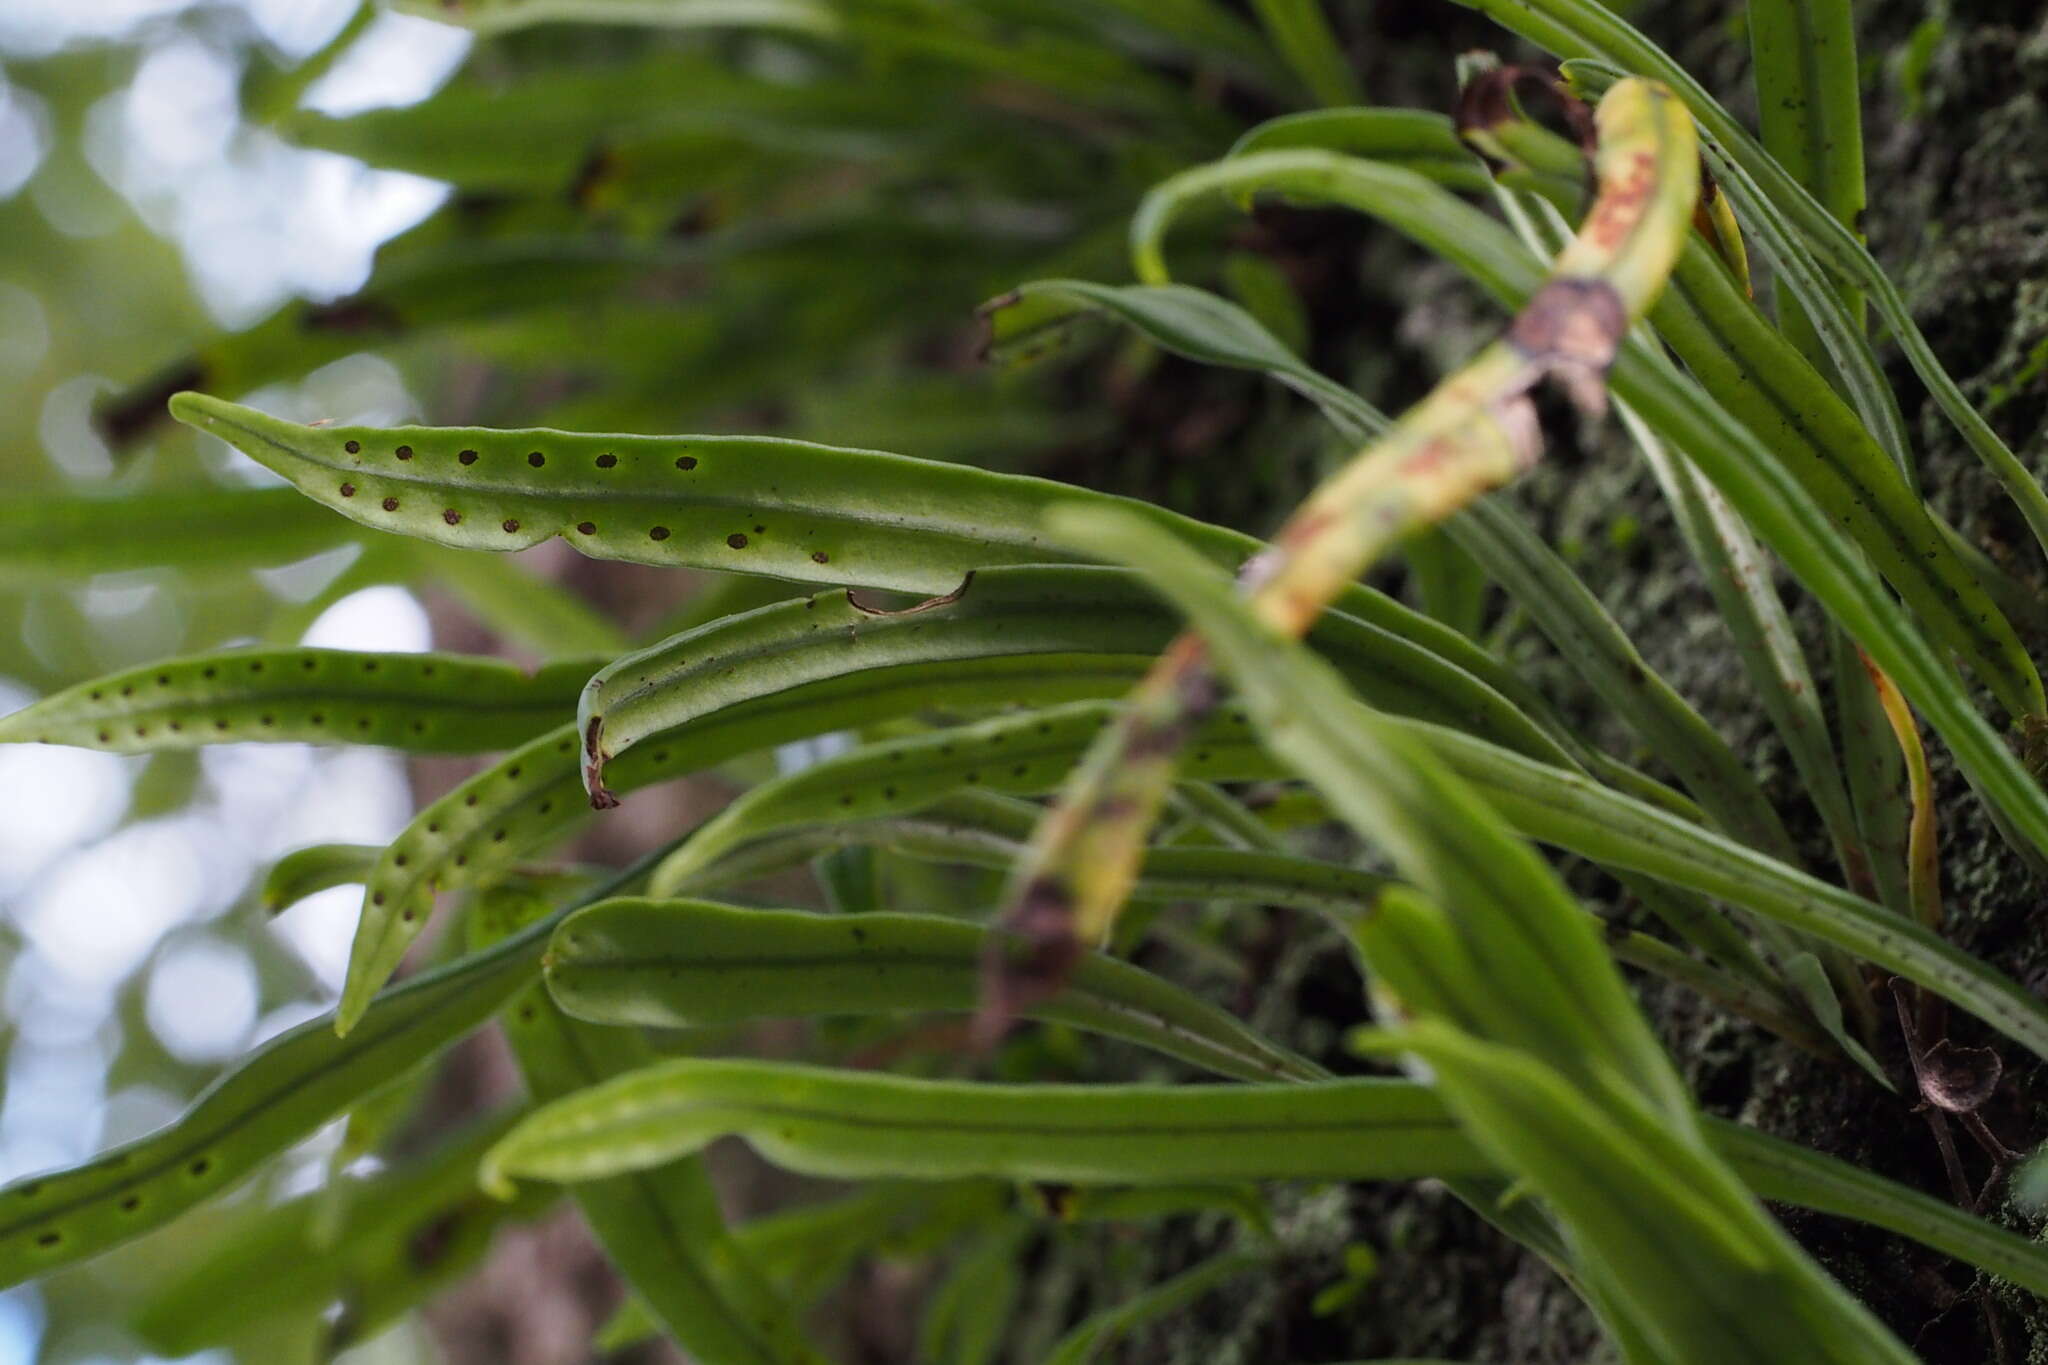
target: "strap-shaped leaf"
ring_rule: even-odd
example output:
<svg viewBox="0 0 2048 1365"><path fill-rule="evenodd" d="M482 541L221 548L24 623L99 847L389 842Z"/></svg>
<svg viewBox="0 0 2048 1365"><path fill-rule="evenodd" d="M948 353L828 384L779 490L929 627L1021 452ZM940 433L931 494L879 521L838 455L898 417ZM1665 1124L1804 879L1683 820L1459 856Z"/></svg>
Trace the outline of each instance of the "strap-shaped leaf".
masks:
<svg viewBox="0 0 2048 1365"><path fill-rule="evenodd" d="M814 1365L822 1360L805 1342L798 1317L741 1250L725 1224L709 1175L698 1160L688 1159L581 1185L573 1191L579 1208L605 1253L674 1340L695 1358L745 1365ZM544 984L533 980L507 1003L501 1020L530 1096L540 1104L652 1064L656 1054L639 1031L596 1027L568 1018L557 1008ZM514 882L487 889L469 906L468 935L472 949L486 950L548 915L573 879L558 877L535 883Z"/></svg>
<svg viewBox="0 0 2048 1365"><path fill-rule="evenodd" d="M673 1028L770 1018L911 1011L972 1011L978 1002L978 964L1003 941L979 925L929 916L878 913L846 915L744 909L693 900L618 899L590 907L565 921L551 943L547 964L548 991L568 1014L599 1023ZM1267 1041L1228 1014L1154 975L1099 953L1083 959L1063 992L1033 1006L1029 1014L1137 1044L1235 1079L1318 1079L1322 1069Z"/></svg>
<svg viewBox="0 0 2048 1365"><path fill-rule="evenodd" d="M514 1178L578 1181L654 1164L697 1150L721 1136L740 1135L771 1160L792 1170L844 1179L998 1177L1039 1182L1146 1184L1262 1178L1336 1179L1403 1178L1445 1173L1485 1173L1489 1170L1427 1090L1391 1080L1213 1087L1035 1085L1006 1087L850 1073L788 1065L686 1059L662 1063L546 1107L525 1121L490 1153L480 1169L487 1188L509 1194Z"/></svg>
<svg viewBox="0 0 2048 1365"><path fill-rule="evenodd" d="M578 721L592 799L603 805L605 766L657 736L743 699L860 669L970 657L1001 658L1058 652L1135 657L1157 652L1171 639L1175 622L1129 573L1094 566L1014 567L978 571L951 593L903 611L882 611L854 593L829 593L727 619L619 659L592 677L579 702ZM1338 611L1310 636L1367 695L1388 709L1466 726L1551 759L1563 756L1559 746L1490 688L1418 648Z"/></svg>
<svg viewBox="0 0 2048 1365"><path fill-rule="evenodd" d="M829 37L841 31L835 8L818 0L452 0L399 0L397 7L441 21L457 23L481 34L497 34L537 24L566 22L650 26L668 28L755 28Z"/></svg>
<svg viewBox="0 0 2048 1365"><path fill-rule="evenodd" d="M1260 550L1257 539L1130 500L1096 495L1048 481L889 454L760 437L616 436L461 428L307 427L198 393L174 398L173 412L202 430L212 431L294 482L306 495L360 522L460 548L512 551L558 535L584 554L653 565L693 567L931 594L951 593L976 568L1071 558L1036 530L1046 507L1075 499L1122 507L1171 528L1216 562L1234 568ZM1466 670L1508 696L1518 695L1512 673L1466 638L1374 591L1354 585L1339 598L1339 608Z"/></svg>
<svg viewBox="0 0 2048 1365"><path fill-rule="evenodd" d="M169 489L117 494L44 494L0 500L0 584L74 583L91 574L153 568L209 573L286 563L359 539L360 533L316 512L288 490L217 487L201 491Z"/></svg>
<svg viewBox="0 0 2048 1365"><path fill-rule="evenodd" d="M1392 722L1423 739L1435 754L1480 788L1488 802L1529 838L1569 849L1606 866L1639 871L1775 919L1909 979L1963 1008L2039 1055L2048 1056L2048 1005L1986 964L1914 923L1847 891L1573 775L1553 780L1549 770L1441 730L1425 735L1422 728Z"/></svg>
<svg viewBox="0 0 2048 1365"><path fill-rule="evenodd" d="M1377 1079L1197 1087L1166 1085L1011 1085L929 1081L776 1063L691 1059L666 1063L549 1106L509 1136L484 1167L490 1177L580 1180L661 1163L728 1133L743 1136L791 1170L877 1179L1007 1179L1135 1186L1291 1178L1384 1179L1395 1166L1427 1164L1434 1149L1437 1176L1495 1175L1448 1118L1441 1099L1421 1084ZM1932 1246L2039 1293L2048 1293L2048 1249L1941 1202L1835 1160L1723 1120L1708 1119L1704 1128L1712 1146L1768 1198L1870 1222ZM1299 1097L1303 1107L1290 1111L1276 1100L1284 1094Z"/></svg>
<svg viewBox="0 0 2048 1365"><path fill-rule="evenodd" d="M0 719L0 742L50 742L129 754L248 741L366 744L424 753L467 753L508 748L571 717L579 690L603 660L564 660L531 674L500 660L428 653L399 654L312 648L237 650L169 660L80 683Z"/></svg>

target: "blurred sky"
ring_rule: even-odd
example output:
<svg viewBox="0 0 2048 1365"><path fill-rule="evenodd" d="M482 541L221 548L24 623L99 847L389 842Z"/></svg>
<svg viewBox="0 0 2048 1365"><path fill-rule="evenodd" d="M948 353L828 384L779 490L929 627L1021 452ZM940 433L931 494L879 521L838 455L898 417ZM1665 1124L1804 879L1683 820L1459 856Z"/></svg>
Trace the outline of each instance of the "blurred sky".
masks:
<svg viewBox="0 0 2048 1365"><path fill-rule="evenodd" d="M216 1066L326 1006L339 983L360 892L337 887L252 930L252 907L240 902L253 874L287 850L315 842L387 842L411 812L402 764L389 753L245 744L203 750L194 798L152 818L126 819L145 760L40 745L0 747L0 911L23 945L5 980L5 1016L12 1024L0 1110L0 1181L79 1158L165 1122L184 1100L146 1086L109 1087L109 1064L124 1039L117 992L144 971L143 1015L161 1046L180 1062ZM445 191L432 181L370 170L346 158L298 150L240 122L235 95L247 61L301 58L326 44L356 9L356 0L211 0L204 17L179 0L0 0L0 69L88 45L123 44L140 52L131 82L89 111L84 148L89 166L183 253L196 293L222 325L244 327L294 293L330 298L362 284L377 244L431 212ZM445 80L468 50L465 33L421 20L385 14L307 94L307 104L332 113L419 100ZM81 238L112 230L104 215L34 178L50 149L49 111L0 74L0 201L25 193L58 231ZM311 645L421 651L430 643L426 615L402 589L377 587L345 598L321 615L304 637ZM137 1360L118 1337L45 1341L43 1306L33 1287L0 1295L0 1364ZM52 389L40 425L47 454L69 476L91 479L111 468L84 418L105 380L85 373ZM335 395L384 421L413 414L395 370L362 357L308 382L335 416ZM32 373L43 359L49 325L36 294L0 280L0 372ZM107 633L148 632L155 585L99 580L78 592L83 614ZM309 994L298 1004L261 1013L250 934L273 934L303 961ZM278 571L270 582L280 596L304 598L341 567L331 563ZM33 700L0 653L0 713ZM293 408L293 394L277 394L270 406Z"/></svg>

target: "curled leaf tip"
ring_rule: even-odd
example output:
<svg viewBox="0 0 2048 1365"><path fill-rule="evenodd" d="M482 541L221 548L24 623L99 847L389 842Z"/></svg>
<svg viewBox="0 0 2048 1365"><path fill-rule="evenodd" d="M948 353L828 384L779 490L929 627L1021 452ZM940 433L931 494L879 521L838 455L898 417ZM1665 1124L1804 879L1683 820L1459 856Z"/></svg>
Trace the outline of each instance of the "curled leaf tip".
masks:
<svg viewBox="0 0 2048 1365"><path fill-rule="evenodd" d="M848 589L845 599L850 607L866 615L884 617L897 617L913 615L945 607L962 600L974 581L974 573L971 569L965 575L959 585L949 592L932 596L906 607L889 608L865 599L859 589Z"/></svg>

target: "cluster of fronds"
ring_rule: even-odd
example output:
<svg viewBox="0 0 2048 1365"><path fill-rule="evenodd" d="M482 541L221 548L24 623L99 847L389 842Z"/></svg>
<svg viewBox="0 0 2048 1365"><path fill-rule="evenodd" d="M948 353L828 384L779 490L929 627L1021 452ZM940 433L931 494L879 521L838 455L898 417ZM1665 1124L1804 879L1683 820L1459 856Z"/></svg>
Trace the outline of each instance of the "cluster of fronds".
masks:
<svg viewBox="0 0 2048 1365"><path fill-rule="evenodd" d="M568 1193L637 1297L606 1339L663 1330L703 1362L811 1362L800 1311L880 1232L912 1222L970 1238L926 1325L933 1359L996 1360L1034 1218L1004 1185L1045 1185L1069 1220L1223 1209L1243 1224L1237 1249L1079 1327L1049 1358L1064 1361L1276 1255L1251 1183L1436 1178L1570 1282L1628 1361L1910 1361L1906 1348L1786 1237L1762 1198L1860 1219L2047 1294L2048 1253L1963 1208L1699 1112L1616 967L1644 968L1921 1104L1961 1179L1952 1124L2006 1158L1976 1114L1999 1084L1997 1056L1948 1041L1950 1008L2048 1058L2048 1006L1942 938L1939 845L1923 722L2022 856L2048 857L2048 800L2023 755L2048 718L2042 682L2009 617L2039 607L1927 508L1864 314L1869 309L2045 541L2048 499L1945 374L1854 230L1864 182L1847 3L1753 4L1762 143L1644 38L1589 0L1472 0L1563 68L1468 66L1458 116L1366 107L1315 4L883 0L479 0L425 8L496 35L467 77L421 106L336 119L280 115L299 141L453 181L458 203L386 250L363 293L216 339L109 409L109 429L134 441L168 409L292 484L45 503L10 522L9 560L45 569L272 564L350 540L361 554L331 592L446 573L455 551L512 551L558 537L588 556L781 580L635 648L566 594L462 559L456 589L503 629L558 658L529 676L488 660L275 647L212 652L83 683L0 721L0 738L144 752L246 740L376 744L416 753L505 752L379 848L314 848L275 869L273 900L360 881L363 909L339 1010L262 1045L169 1127L93 1161L0 1190L0 1272L20 1282L162 1226L342 1116L371 1151L420 1086L421 1063L496 1018L513 1042L532 1102L407 1163L262 1212L141 1310L139 1329L169 1354L231 1340L256 1303L221 1290L277 1256L310 1264L262 1313L341 1307L336 1344L389 1322L483 1252L495 1227ZM1148 505L966 464L764 437L294 424L227 400L360 348L451 330L511 369L587 342L594 363L557 419L608 429L675 405L772 394L792 376L847 372L990 288L991 358L1033 360L1104 319L1195 363L1260 373L1305 396L1356 450L1267 542ZM1750 766L1653 670L1565 560L1489 492L1544 457L1549 386L1589 421L1618 415L1664 495L1835 852L1834 868L1808 868ZM1282 341L1300 316L1273 276L1236 268L1239 300L1169 281L1168 231L1273 197L1365 214L1462 271L1512 313L1504 334L1393 422ZM1341 1080L1123 953L1150 925L1127 904L1192 901L1297 907L1325 915L1355 947L1365 980L1355 1046L1403 1075ZM1229 1084L962 1081L655 1048L765 1019L881 1016L971 1013L977 1027L891 1050L974 1060L1024 1017L1122 1041ZM772 777L627 869L535 868L534 859L641 788L830 733L848 747ZM1499 586L1672 777L1670 785L1590 745L1475 637L1472 603ZM732 1134L790 1170L875 1184L838 1202L727 1227L697 1153ZM550 61L520 30L544 20L711 30L633 61ZM1536 845L1565 850L1621 878L1670 935L1607 929L1575 900ZM830 894L824 913L701 898L808 862ZM1768 569L1775 556L1828 617L1829 658L1806 659ZM438 965L388 984L445 895L462 919ZM1359 583L1388 554L1408 554L1426 613ZM1321 107L1239 129L1214 88ZM1349 861L1294 831L1336 822L1369 852ZM1109 277L1124 225L1139 284ZM1776 285L1774 307L1751 298L1752 253ZM403 1254L431 1223L433 1263Z"/></svg>

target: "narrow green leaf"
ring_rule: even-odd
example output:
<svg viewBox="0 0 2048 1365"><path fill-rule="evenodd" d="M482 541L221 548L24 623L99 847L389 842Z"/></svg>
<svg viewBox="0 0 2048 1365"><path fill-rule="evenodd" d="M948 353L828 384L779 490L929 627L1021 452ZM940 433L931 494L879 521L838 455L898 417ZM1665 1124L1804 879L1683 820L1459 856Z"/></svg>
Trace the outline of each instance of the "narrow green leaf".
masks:
<svg viewBox="0 0 2048 1365"><path fill-rule="evenodd" d="M308 504L289 490L215 487L203 490L153 490L114 494L46 494L0 500L0 584L74 584L92 574L156 568L211 573L282 564L361 539L361 533Z"/></svg>
<svg viewBox="0 0 2048 1365"><path fill-rule="evenodd" d="M366 744L422 753L468 753L508 748L574 715L575 696L603 660L569 659L531 674L499 660L429 653L397 654L310 648L236 650L163 661L81 683L0 719L0 742L56 743L129 754L250 741Z"/></svg>
<svg viewBox="0 0 2048 1365"><path fill-rule="evenodd" d="M597 673L584 690L576 719L584 747L586 787L601 806L606 767L650 740L739 701L861 668L877 669L970 656L991 658L1063 653L1139 660L1166 647L1175 621L1129 573L1092 566L1044 567L1014 566L976 572L953 593L901 611L882 610L853 593L829 593L731 618L623 657ZM1377 705L1473 728L1535 754L1561 758L1562 749L1497 693L1449 664L1340 610L1329 613L1310 637Z"/></svg>
<svg viewBox="0 0 2048 1365"><path fill-rule="evenodd" d="M665 1063L553 1104L510 1135L484 1167L491 1177L582 1180L660 1164L726 1134L738 1134L791 1170L885 1180L998 1179L1141 1187L1294 1178L1346 1180L1499 1175L1450 1120L1440 1096L1413 1082L1373 1079L1193 1087L1182 1085L1008 1085L920 1080L878 1073L834 1071L783 1063L686 1059ZM2048 1247L1835 1160L1722 1120L1708 1119L1704 1128L1712 1145L1769 1198L1861 1220L1913 1237L2039 1293L2048 1293ZM837 1244L847 1238L820 1225L849 1217L866 1231L850 1238L855 1246L874 1244L900 1195L883 1186L833 1206L787 1215L790 1246ZM773 1264L753 1224L739 1234L762 1264Z"/></svg>
<svg viewBox="0 0 2048 1365"><path fill-rule="evenodd" d="M1527 837L1569 849L1606 866L1638 871L1774 919L1904 977L1953 1002L2039 1055L2048 1056L2048 1005L1969 954L1872 902L1572 774L1563 775L1441 730L1425 736L1420 727L1391 722L1427 743L1434 753L1482 791L1487 802Z"/></svg>
<svg viewBox="0 0 2048 1365"><path fill-rule="evenodd" d="M398 7L446 23L456 23L481 34L498 34L538 24L557 23L636 25L683 29L704 28L755 28L832 38L842 30L835 10L820 0L452 0L398 0Z"/></svg>
<svg viewBox="0 0 2048 1365"><path fill-rule="evenodd" d="M927 916L884 914L850 916L734 908L701 901L629 899L595 905L565 921L552 940L547 962L548 991L569 1015L603 1024L677 1028L785 1017L918 1011L972 1011L978 1003L978 969L986 954L1005 940L979 925ZM1028 1015L1135 1043L1234 1079L1315 1079L1322 1069L1267 1041L1227 1013L1142 970L1099 953L1084 958L1061 993L1026 1010Z"/></svg>
<svg viewBox="0 0 2048 1365"><path fill-rule="evenodd" d="M1271 1265L1271 1256L1258 1252L1240 1252L1217 1256L1152 1288L1129 1301L1091 1316L1065 1335L1046 1359L1046 1365L1086 1365L1116 1339L1194 1302L1236 1277Z"/></svg>
<svg viewBox="0 0 2048 1365"><path fill-rule="evenodd" d="M1253 0L1252 7L1271 41L1319 103L1327 105L1354 105L1362 99L1359 84L1318 0Z"/></svg>
<svg viewBox="0 0 2048 1365"><path fill-rule="evenodd" d="M1053 482L933 461L770 438L618 436L463 428L308 427L197 393L173 399L174 414L222 437L293 481L308 496L358 521L458 548L510 551L559 535L585 554L654 565L694 567L930 594L953 592L972 569L1069 558L1035 530L1047 506L1076 499L1121 507L1169 528L1233 570L1261 548L1258 540L1138 502L1082 492ZM1466 670L1500 690L1514 687L1511 672L1463 637L1369 589L1353 587L1339 607Z"/></svg>
<svg viewBox="0 0 2048 1365"><path fill-rule="evenodd" d="M656 1065L548 1106L524 1122L489 1155L481 1168L486 1187L509 1194L513 1178L580 1181L654 1164L698 1150L720 1136L740 1135L765 1156L789 1169L848 1180L900 1175L926 1180L989 1176L1038 1182L1149 1184L1262 1178L1355 1179L1488 1171L1429 1092L1397 1081L1356 1081L1258 1086L1200 1087L1040 1085L1005 1087L752 1062L684 1059Z"/></svg>

